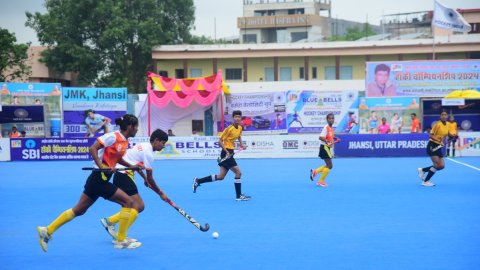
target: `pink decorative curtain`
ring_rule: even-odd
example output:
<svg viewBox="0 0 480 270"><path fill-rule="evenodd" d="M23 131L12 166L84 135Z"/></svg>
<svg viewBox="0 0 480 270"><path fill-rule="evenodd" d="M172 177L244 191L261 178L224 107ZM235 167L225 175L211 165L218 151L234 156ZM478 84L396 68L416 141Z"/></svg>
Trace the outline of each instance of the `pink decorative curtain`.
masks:
<svg viewBox="0 0 480 270"><path fill-rule="evenodd" d="M148 72L147 89L148 96L147 101L148 135L153 128L158 128L167 129L173 126L175 122L196 111L202 111L213 105L222 91L228 94L228 88L224 85L222 77L222 72L220 69L216 74L206 77L179 79L164 77L154 73ZM223 106L219 106L221 109L221 116L223 119ZM152 116L156 119L155 123L151 122ZM161 122L156 116L162 115Z"/></svg>
<svg viewBox="0 0 480 270"><path fill-rule="evenodd" d="M154 73L148 73L148 82L147 87L150 103L159 108L162 108L173 102L177 107L184 108L188 107L193 101L205 107L211 105L216 99L219 94L221 94L224 87L223 84L221 69L218 73L207 77L179 79L164 77Z"/></svg>

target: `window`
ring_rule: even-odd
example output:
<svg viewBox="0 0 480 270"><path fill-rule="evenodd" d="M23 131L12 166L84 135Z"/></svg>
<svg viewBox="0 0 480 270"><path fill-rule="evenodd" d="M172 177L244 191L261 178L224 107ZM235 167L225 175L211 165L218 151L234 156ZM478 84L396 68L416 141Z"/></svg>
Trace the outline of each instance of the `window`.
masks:
<svg viewBox="0 0 480 270"><path fill-rule="evenodd" d="M160 71L159 71L158 75L159 73L159 75L164 77L168 77L168 71L162 70Z"/></svg>
<svg viewBox="0 0 480 270"><path fill-rule="evenodd" d="M305 79L305 76L304 67L300 67L299 70L299 78L301 79Z"/></svg>
<svg viewBox="0 0 480 270"><path fill-rule="evenodd" d="M226 68L225 71L226 75L226 79L229 80L241 80L242 78L242 69L240 68Z"/></svg>
<svg viewBox="0 0 480 270"><path fill-rule="evenodd" d="M336 80L336 70L335 66L326 66L325 69L325 80Z"/></svg>
<svg viewBox="0 0 480 270"><path fill-rule="evenodd" d="M266 67L265 70L265 81L274 81L274 69L271 67Z"/></svg>
<svg viewBox="0 0 480 270"><path fill-rule="evenodd" d="M175 69L175 78L185 78L184 69Z"/></svg>
<svg viewBox="0 0 480 270"><path fill-rule="evenodd" d="M308 33L306 32L292 32L291 35L291 42L295 42L300 40L307 39L308 37Z"/></svg>
<svg viewBox="0 0 480 270"><path fill-rule="evenodd" d="M202 69L192 68L191 70L190 68L190 73L189 77L194 78L203 76L202 75Z"/></svg>
<svg viewBox="0 0 480 270"><path fill-rule="evenodd" d="M292 79L292 72L290 67L281 67L280 70L280 81L291 81Z"/></svg>
<svg viewBox="0 0 480 270"><path fill-rule="evenodd" d="M312 78L313 80L317 79L317 67L312 67Z"/></svg>
<svg viewBox="0 0 480 270"><path fill-rule="evenodd" d="M253 44L257 43L257 35L255 34L244 34L243 37L243 43L255 43Z"/></svg>
<svg viewBox="0 0 480 270"><path fill-rule="evenodd" d="M353 77L353 67L351 66L341 66L340 69L340 77L339 75L340 80L351 80Z"/></svg>
<svg viewBox="0 0 480 270"><path fill-rule="evenodd" d="M204 127L203 120L192 120L192 134L194 129L197 132L202 132L203 134L204 130Z"/></svg>

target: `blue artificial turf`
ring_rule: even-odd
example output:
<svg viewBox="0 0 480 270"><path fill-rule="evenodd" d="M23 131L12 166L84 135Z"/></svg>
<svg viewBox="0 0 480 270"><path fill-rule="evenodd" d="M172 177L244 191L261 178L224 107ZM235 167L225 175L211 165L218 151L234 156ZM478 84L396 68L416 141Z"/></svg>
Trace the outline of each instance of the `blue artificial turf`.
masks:
<svg viewBox="0 0 480 270"><path fill-rule="evenodd" d="M254 197L250 202L235 202L234 195L233 174L228 174L225 181L203 184L194 195L191 190L191 181L194 176L201 177L217 172L218 168L214 160L175 160L155 161L154 178L171 199L201 223L210 223L212 229L205 233L198 230L154 193L143 186L143 181L137 176L137 184L147 207L128 233L144 244L137 250L115 250L110 239L98 220L119 210L118 205L100 198L84 216L78 217L58 230L49 245L49 253L44 253L39 246L36 226L47 225L63 211L74 206L81 194L88 173L79 169L92 163L75 161L55 162L16 162L0 163L0 269L262 269L479 269L480 262L480 171L446 160L446 168L433 177L436 187L421 187L416 168L431 165L428 157L414 158L353 158L333 159L334 167L326 179L330 187L322 188L309 180L309 170L324 163L319 159L237 159L242 170L243 192ZM464 158L458 160L480 168L480 157ZM220 236L216 241L210 236L215 230Z"/></svg>

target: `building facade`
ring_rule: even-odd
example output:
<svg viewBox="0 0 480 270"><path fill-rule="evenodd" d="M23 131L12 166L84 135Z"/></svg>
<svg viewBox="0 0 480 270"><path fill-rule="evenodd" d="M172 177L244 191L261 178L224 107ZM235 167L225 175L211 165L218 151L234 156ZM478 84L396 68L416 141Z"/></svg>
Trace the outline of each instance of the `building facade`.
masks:
<svg viewBox="0 0 480 270"><path fill-rule="evenodd" d="M432 39L396 40L309 43L271 44L242 44L220 45L182 45L160 46L153 49L152 58L156 65L156 72L164 76L180 78L205 76L216 73L219 69L223 70L225 82L291 81L300 80L362 80L365 76L365 62L372 61L384 61L462 59L480 59L480 34L464 35L443 36L435 38L435 47Z"/></svg>

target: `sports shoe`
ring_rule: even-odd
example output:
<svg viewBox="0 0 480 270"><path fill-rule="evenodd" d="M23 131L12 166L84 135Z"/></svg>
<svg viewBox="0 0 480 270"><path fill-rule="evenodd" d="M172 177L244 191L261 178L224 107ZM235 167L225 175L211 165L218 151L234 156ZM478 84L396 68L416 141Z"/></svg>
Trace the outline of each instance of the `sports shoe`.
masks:
<svg viewBox="0 0 480 270"><path fill-rule="evenodd" d="M418 175L420 180L423 181L424 179L424 172L422 168L418 168L417 171L418 169Z"/></svg>
<svg viewBox="0 0 480 270"><path fill-rule="evenodd" d="M322 181L318 181L317 184L317 186L327 187L328 185L326 182Z"/></svg>
<svg viewBox="0 0 480 270"><path fill-rule="evenodd" d="M108 218L103 218L100 220L102 225L110 236L111 236L113 240L115 240L117 239L116 235L115 228L114 224L113 224L109 222Z"/></svg>
<svg viewBox="0 0 480 270"><path fill-rule="evenodd" d="M430 181L423 181L422 184L422 186L432 187L436 185L432 182Z"/></svg>
<svg viewBox="0 0 480 270"><path fill-rule="evenodd" d="M197 177L196 176L193 180L192 189L194 194L195 192L196 194L196 191L199 185Z"/></svg>
<svg viewBox="0 0 480 270"><path fill-rule="evenodd" d="M126 236L125 241L130 242L138 242L138 240L134 238L127 237ZM115 240L112 240L112 243L115 244L116 244L117 241L115 237Z"/></svg>
<svg viewBox="0 0 480 270"><path fill-rule="evenodd" d="M317 173L316 174L316 170L312 169L310 171L310 180L313 181Z"/></svg>
<svg viewBox="0 0 480 270"><path fill-rule="evenodd" d="M126 239L122 241L115 241L114 244L114 248L119 249L134 249L139 247L142 245L141 242L130 242Z"/></svg>
<svg viewBox="0 0 480 270"><path fill-rule="evenodd" d="M44 252L47 252L48 248L48 243L52 238L52 236L48 235L48 232L47 227L44 227L38 226L37 229L38 234L40 238L40 243L41 247Z"/></svg>
<svg viewBox="0 0 480 270"><path fill-rule="evenodd" d="M236 198L236 201L247 201L251 199L251 196L245 195L246 194L241 194L240 196Z"/></svg>

